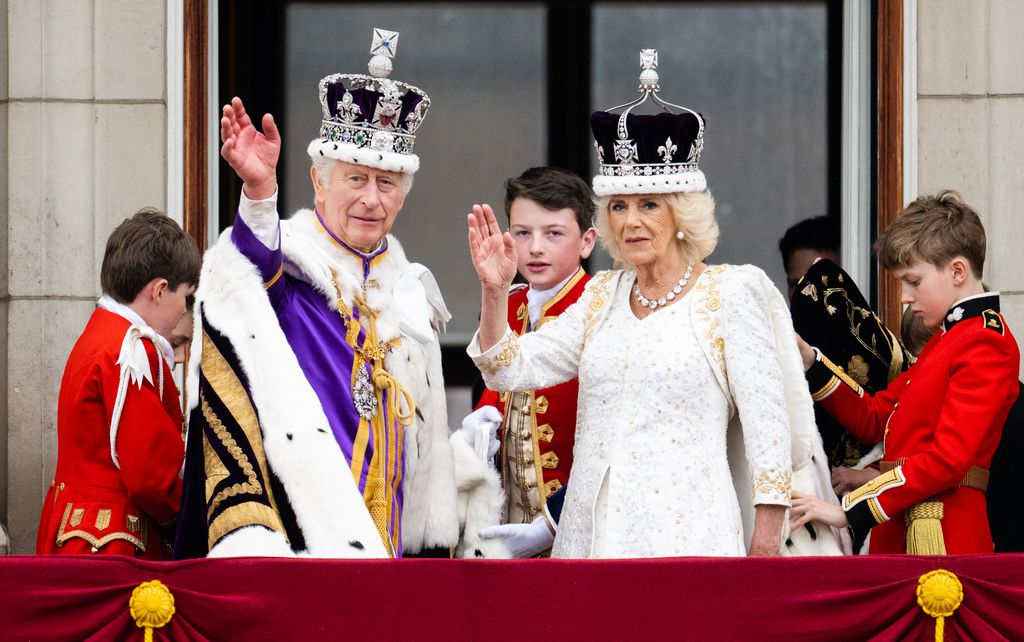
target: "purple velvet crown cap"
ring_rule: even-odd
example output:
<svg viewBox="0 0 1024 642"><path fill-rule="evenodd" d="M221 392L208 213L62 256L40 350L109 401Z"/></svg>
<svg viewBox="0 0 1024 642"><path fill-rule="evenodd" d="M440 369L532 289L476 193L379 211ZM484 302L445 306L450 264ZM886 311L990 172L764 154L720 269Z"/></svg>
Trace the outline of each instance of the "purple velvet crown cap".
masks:
<svg viewBox="0 0 1024 642"><path fill-rule="evenodd" d="M373 89L364 87L356 88L349 92L341 80L328 83L327 88L327 105L329 113L332 119L340 119L339 108L343 105L344 95L350 93L352 102L359 108L358 122L368 127L377 105L382 97L382 93ZM399 98L401 107L393 119L394 124L397 131L409 131L408 117L424 99L424 96L414 92L407 92Z"/></svg>
<svg viewBox="0 0 1024 642"><path fill-rule="evenodd" d="M618 194L693 192L706 190L706 180L698 166L703 147L704 120L702 115L689 111L673 114L665 112L649 115L627 114L622 123L620 114L598 111L591 115L591 125L600 166L593 184L597 196Z"/></svg>

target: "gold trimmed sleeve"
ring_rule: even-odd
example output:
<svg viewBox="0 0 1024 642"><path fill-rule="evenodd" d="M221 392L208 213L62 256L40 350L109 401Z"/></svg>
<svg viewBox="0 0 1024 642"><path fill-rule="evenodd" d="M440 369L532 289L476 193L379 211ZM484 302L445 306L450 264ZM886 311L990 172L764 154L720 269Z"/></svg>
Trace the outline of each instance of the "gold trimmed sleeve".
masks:
<svg viewBox="0 0 1024 642"><path fill-rule="evenodd" d="M517 355L519 351L519 340L517 335L508 328L505 334L499 342L489 350L474 358L481 372L493 376L500 370L509 366Z"/></svg>
<svg viewBox="0 0 1024 642"><path fill-rule="evenodd" d="M855 393L859 396L863 396L863 388L845 373L844 369L835 364L815 348L816 360L806 372L806 376L812 397L814 401L820 401L831 395L841 384L845 384Z"/></svg>
<svg viewBox="0 0 1024 642"><path fill-rule="evenodd" d="M753 500L753 505L765 504L790 506L791 488L791 471L769 470L764 470L752 475L751 479Z"/></svg>
<svg viewBox="0 0 1024 642"><path fill-rule="evenodd" d="M889 517L885 514L878 501L877 498L869 498L865 503L875 521L880 524L889 521Z"/></svg>
<svg viewBox="0 0 1024 642"><path fill-rule="evenodd" d="M858 504L870 499L877 499L881 494L890 489L902 486L907 482L902 470L902 466L897 466L892 469L878 476L844 496L842 500L842 506L844 510L848 511ZM875 509L888 522L888 518L882 510L880 505L876 505Z"/></svg>
<svg viewBox="0 0 1024 642"><path fill-rule="evenodd" d="M884 514L875 498L870 498L858 504L846 511L847 520L855 535L856 541L863 541L872 527L887 522L889 518Z"/></svg>
<svg viewBox="0 0 1024 642"><path fill-rule="evenodd" d="M886 513L879 502L879 496L888 489L903 486L906 482L901 466L897 466L892 469L883 473L862 486L852 491L842 498L841 505L846 514L847 520L854 532L857 540L862 541L870 529L891 519Z"/></svg>

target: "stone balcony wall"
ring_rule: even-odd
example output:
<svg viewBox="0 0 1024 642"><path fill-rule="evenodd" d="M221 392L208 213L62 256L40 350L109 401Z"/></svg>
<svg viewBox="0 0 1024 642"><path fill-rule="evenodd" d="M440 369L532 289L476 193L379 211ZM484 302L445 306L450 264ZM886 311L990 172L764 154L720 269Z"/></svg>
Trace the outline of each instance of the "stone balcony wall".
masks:
<svg viewBox="0 0 1024 642"><path fill-rule="evenodd" d="M164 0L0 0L0 41L5 41L0 66L0 266L0 368L0 521L8 524L14 553L32 553L42 500L52 479L56 458L56 401L64 363L99 294L99 269L106 237L116 224L142 206L166 206L166 6Z"/></svg>
<svg viewBox="0 0 1024 642"><path fill-rule="evenodd" d="M1024 235L1024 218L1019 214L1024 200L1024 78L1024 4L1017 0L919 0L917 29L918 47L917 85L918 97L918 192L933 193L944 188L955 188L979 211L989 236L984 280L991 289L1002 291L1003 313L1020 344L1024 339L1024 256L1019 249Z"/></svg>

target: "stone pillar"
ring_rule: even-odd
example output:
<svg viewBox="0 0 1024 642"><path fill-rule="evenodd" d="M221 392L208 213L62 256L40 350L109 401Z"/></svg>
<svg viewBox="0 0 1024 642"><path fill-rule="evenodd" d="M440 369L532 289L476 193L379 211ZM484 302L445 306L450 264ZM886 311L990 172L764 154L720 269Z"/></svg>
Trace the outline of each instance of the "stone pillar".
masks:
<svg viewBox="0 0 1024 642"><path fill-rule="evenodd" d="M166 124L165 1L157 0L0 0L0 33L5 34L7 60L0 59L0 142L0 255L7 269L0 271L0 342L0 410L4 423L0 430L0 520L8 524L14 553L32 553L42 500L52 479L56 461L56 406L64 363L99 294L99 271L106 237L116 224L143 206L166 207Z"/></svg>
<svg viewBox="0 0 1024 642"><path fill-rule="evenodd" d="M1024 37L1024 13L1019 0L918 0L918 192L931 194L943 188L955 188L977 209L986 227L988 243L984 280L991 289L1002 291L1003 312L1019 343L1024 342L1024 265L1019 246L1024 234L1024 220L1019 211L1024 200L1024 82L1024 50L1019 46Z"/></svg>
<svg viewBox="0 0 1024 642"><path fill-rule="evenodd" d="M8 478L7 453L7 372L8 360L7 337L9 300L8 283L8 245L7 240L8 218L8 117L9 109L8 68L8 46L0 46L0 418L3 422L0 426L0 527L5 528L7 521L7 482ZM9 41L8 26L8 0L0 0L0 41L5 43ZM5 529L2 535L5 541L5 554L9 547L9 540Z"/></svg>

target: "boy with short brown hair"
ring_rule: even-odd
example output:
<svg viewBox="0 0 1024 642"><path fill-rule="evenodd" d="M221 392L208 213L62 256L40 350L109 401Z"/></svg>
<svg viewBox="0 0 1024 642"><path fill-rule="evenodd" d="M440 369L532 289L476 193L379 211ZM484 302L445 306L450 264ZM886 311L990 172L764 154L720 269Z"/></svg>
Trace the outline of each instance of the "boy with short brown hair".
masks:
<svg viewBox="0 0 1024 642"><path fill-rule="evenodd" d="M169 339L186 312L186 302L199 279L200 257L195 242L172 220L157 210L146 208L120 224L108 238L101 270L102 297L68 358L60 388L58 407L58 454L55 478L44 502L37 540L37 553L111 553L151 559L170 559L160 529L176 520L182 487L179 472L183 463L182 418L178 394L172 375L175 347Z"/></svg>
<svg viewBox="0 0 1024 642"><path fill-rule="evenodd" d="M999 310L999 293L986 291L982 281L986 234L977 213L954 192L947 190L913 201L877 240L876 247L880 262L903 284L902 302L929 328L940 329L924 347L914 366L892 381L886 390L869 396L840 369L803 342L801 348L813 397L863 443L884 443L881 475L843 497L842 510L794 493L792 516L795 528L815 518L835 526L852 525L856 531L872 528L870 552L931 554L992 553L993 547L985 500L991 461L1008 413L1018 394L1019 349Z"/></svg>
<svg viewBox="0 0 1024 642"><path fill-rule="evenodd" d="M593 227L595 204L590 186L576 174L556 167L534 167L506 181L505 206L509 221L509 232L518 249L518 272L528 284L513 285L509 294L509 325L517 335L532 331L554 319L578 299L590 278L580 263L590 256L596 241L596 231ZM578 381L574 379L548 389L514 393L486 390L475 411L462 424L468 429L484 426L490 427L499 422L500 449L497 453L498 468L506 494L502 515L503 524L528 524L540 518L547 498L567 482L572 463L578 391ZM515 558L524 552L499 526L485 529L480 536L503 538Z"/></svg>

